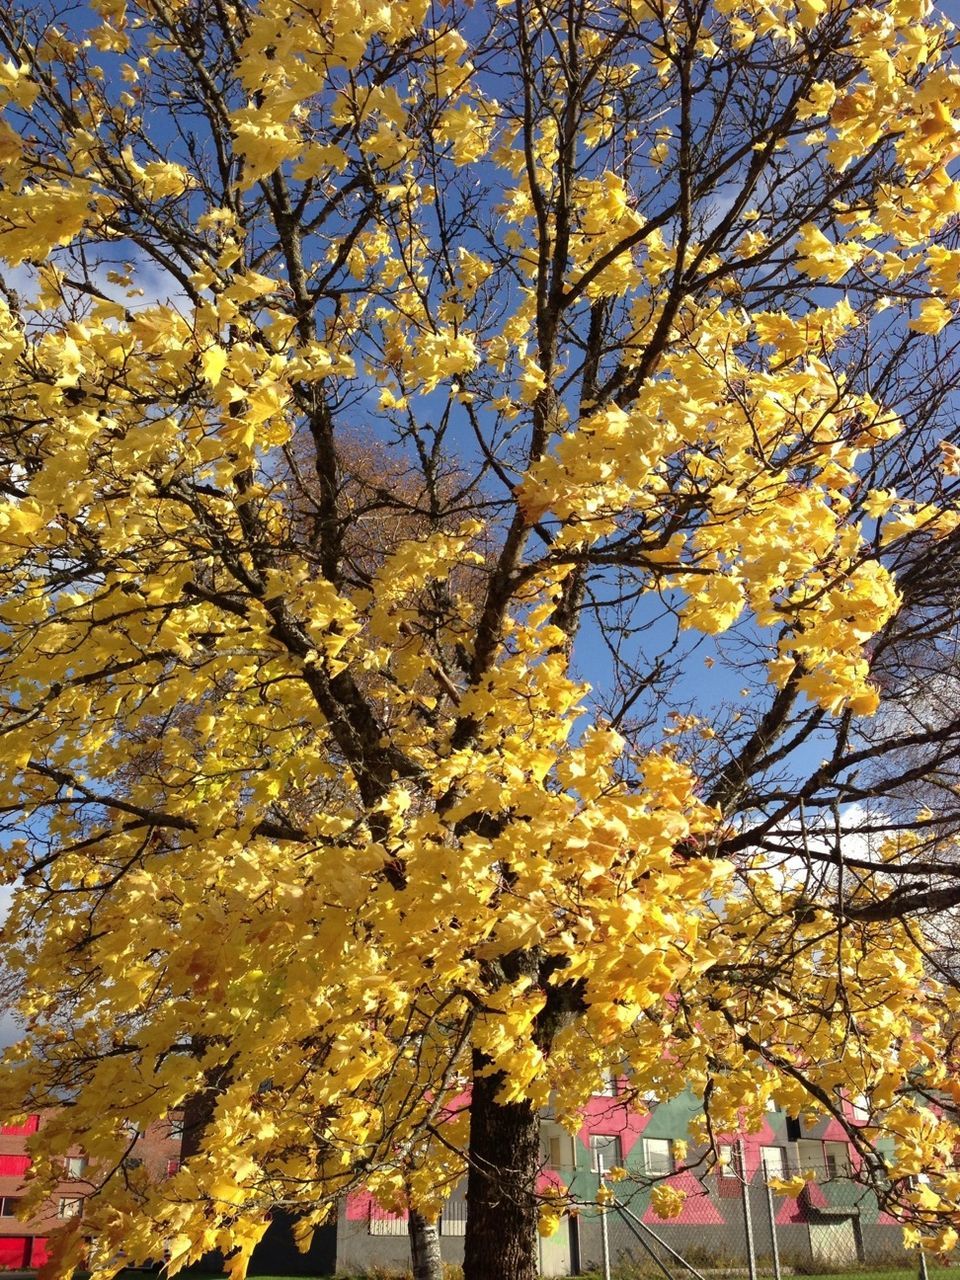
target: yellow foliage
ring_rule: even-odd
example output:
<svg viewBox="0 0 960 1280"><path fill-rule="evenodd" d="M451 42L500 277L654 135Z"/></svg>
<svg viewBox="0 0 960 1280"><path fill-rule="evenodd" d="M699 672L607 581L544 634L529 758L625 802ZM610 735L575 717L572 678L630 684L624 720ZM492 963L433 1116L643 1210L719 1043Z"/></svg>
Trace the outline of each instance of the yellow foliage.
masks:
<svg viewBox="0 0 960 1280"><path fill-rule="evenodd" d="M801 874L798 835L867 781L857 723L882 705L877 663L905 607L899 574L956 533L960 444L911 435L923 396L952 377L944 355L957 301L960 95L947 29L922 0L718 0L694 39L678 5L586 0L582 24L555 23L550 4L499 4L490 25L423 0L264 0L242 7L100 0L30 42L29 6L14 0L19 44L0 65L0 256L12 273L0 305L0 863L14 899L0 949L25 1032L0 1067L0 1113L51 1106L30 1194L37 1205L59 1180L54 1158L81 1140L102 1180L83 1220L107 1275L118 1251L141 1263L169 1248L171 1274L219 1247L239 1280L276 1203L304 1210L301 1244L340 1198L363 1183L383 1204L437 1211L463 1172L471 1073L502 1103L549 1105L572 1133L604 1072L624 1069L638 1098L708 1091L713 1134L760 1128L771 1095L796 1115L862 1094L895 1178L932 1178L900 1205L950 1247L960 1188L947 1166L958 1139L953 1122L910 1097L945 1089L957 1002L924 969L921 932L896 917L898 873L926 848L903 834L868 867L841 876L817 827ZM210 1101L200 1149L162 1186L124 1167L124 1120L155 1121L197 1096ZM80 1266L83 1241L73 1225L60 1235L51 1276ZM864 363L874 348L908 381L901 396ZM540 1230L557 1230L565 1198L540 1192ZM654 1212L678 1216L683 1193L658 1184ZM709 96L732 67L745 81L736 94ZM840 756L809 762L830 734Z"/></svg>
<svg viewBox="0 0 960 1280"><path fill-rule="evenodd" d="M661 1183L654 1187L651 1193L651 1203L654 1211L659 1218L666 1219L679 1217L683 1210L686 1198L685 1193L680 1189Z"/></svg>

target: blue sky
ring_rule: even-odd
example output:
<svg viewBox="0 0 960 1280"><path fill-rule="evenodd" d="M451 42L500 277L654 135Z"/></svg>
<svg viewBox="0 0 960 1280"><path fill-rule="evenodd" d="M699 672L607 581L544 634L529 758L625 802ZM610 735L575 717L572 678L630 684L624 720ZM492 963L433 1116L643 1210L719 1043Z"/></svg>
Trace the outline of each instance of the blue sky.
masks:
<svg viewBox="0 0 960 1280"><path fill-rule="evenodd" d="M16 1025L12 1016L9 1012L3 1010L0 1014L0 1047L13 1043L17 1037ZM13 890L10 886L0 885L0 924L8 912Z"/></svg>

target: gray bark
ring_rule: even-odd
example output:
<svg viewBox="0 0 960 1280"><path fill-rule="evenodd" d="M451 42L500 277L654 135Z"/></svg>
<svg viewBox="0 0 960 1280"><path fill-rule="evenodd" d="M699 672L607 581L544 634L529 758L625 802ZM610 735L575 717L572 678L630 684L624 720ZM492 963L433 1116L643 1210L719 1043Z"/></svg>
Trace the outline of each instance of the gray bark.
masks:
<svg viewBox="0 0 960 1280"><path fill-rule="evenodd" d="M438 1222L436 1218L429 1219L412 1208L409 1213L408 1224L413 1280L443 1280L443 1269L441 1255Z"/></svg>

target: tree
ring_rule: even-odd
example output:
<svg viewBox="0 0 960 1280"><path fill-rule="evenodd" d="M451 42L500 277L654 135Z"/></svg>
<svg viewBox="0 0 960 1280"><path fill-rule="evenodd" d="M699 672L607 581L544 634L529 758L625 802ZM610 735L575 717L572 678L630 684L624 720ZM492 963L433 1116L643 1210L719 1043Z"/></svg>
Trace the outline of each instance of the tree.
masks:
<svg viewBox="0 0 960 1280"><path fill-rule="evenodd" d="M922 817L868 858L808 838L812 816L894 792L896 753L908 746L924 779L957 757L959 721L884 731L871 661L905 652L905 599L954 552L957 536L956 327L959 90L953 29L923 0L524 1L490 6L278 0L100 0L81 12L5 6L0 254L10 266L1 334L4 864L18 895L2 942L27 1032L3 1063L3 1109L57 1107L38 1153L34 1200L56 1180L55 1158L80 1137L98 1181L86 1217L64 1227L54 1270L69 1272L94 1234L103 1273L168 1249L172 1270L218 1246L240 1276L275 1204L303 1211L304 1232L356 1185L429 1215L467 1162L466 1280L535 1275L534 1224L556 1210L538 1197L538 1109L549 1100L570 1123L604 1071L626 1061L638 1097L695 1086L705 1098L704 1138L761 1120L766 1100L838 1117L885 1206L950 1244L960 1195L951 1109L948 1046L957 997L924 967L923 915L960 901L956 879L929 888L914 852ZM196 1152L159 1188L125 1164L130 1120L143 1122L200 1095L206 1104ZM850 1119L852 1095L868 1100L870 1125ZM607 663L592 692L577 670Z"/></svg>

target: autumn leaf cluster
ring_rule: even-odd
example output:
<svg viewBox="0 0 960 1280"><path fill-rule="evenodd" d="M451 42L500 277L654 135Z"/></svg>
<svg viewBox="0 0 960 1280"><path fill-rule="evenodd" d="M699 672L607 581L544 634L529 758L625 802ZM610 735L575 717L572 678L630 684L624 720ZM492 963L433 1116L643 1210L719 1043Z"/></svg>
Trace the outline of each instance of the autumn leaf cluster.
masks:
<svg viewBox="0 0 960 1280"><path fill-rule="evenodd" d="M896 557L953 544L956 442L928 448L910 397L887 397L879 368L943 369L960 290L957 35L923 0L750 0L431 6L425 0L185 4L184 0L97 0L68 23L2 19L0 257L13 270L0 311L0 629L3 868L17 892L2 944L26 1032L1 1069L3 1110L62 1106L45 1129L31 1200L50 1192L59 1155L80 1137L103 1184L80 1225L67 1224L57 1267L77 1266L86 1234L100 1240L99 1276L167 1248L172 1270L219 1246L241 1273L277 1202L307 1210L307 1228L361 1180L386 1202L438 1206L468 1140L462 1097L475 1064L501 1081L500 1101L551 1102L571 1125L604 1071L626 1064L638 1096L697 1088L711 1103L701 1141L760 1122L769 1097L797 1115L868 1099L873 1119L851 1135L868 1176L894 1189L922 1170L932 1177L926 1225L958 1212L954 1123L925 1099L952 1088L947 1055L956 998L924 962L921 925L885 907L914 851L896 839L846 900L749 846L797 810L751 799L749 769L768 765L788 710L809 725L794 747L837 725L845 752L882 699L871 661L905 607ZM713 775L662 717L639 734L610 713L574 642L590 601L600 628L625 601L670 615L680 640L740 636L756 686L757 726ZM199 1151L159 1187L126 1168L127 1119L146 1123L195 1098L211 1099ZM809 771L806 800L832 802L840 766Z"/></svg>

